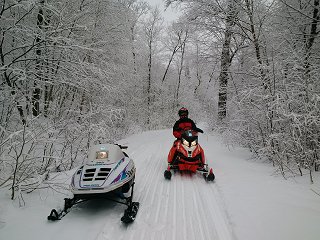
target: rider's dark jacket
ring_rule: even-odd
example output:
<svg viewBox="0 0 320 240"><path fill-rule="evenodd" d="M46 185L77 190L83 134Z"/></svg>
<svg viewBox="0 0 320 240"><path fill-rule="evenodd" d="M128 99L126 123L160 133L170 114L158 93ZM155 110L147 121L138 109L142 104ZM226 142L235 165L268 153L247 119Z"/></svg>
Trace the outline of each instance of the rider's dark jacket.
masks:
<svg viewBox="0 0 320 240"><path fill-rule="evenodd" d="M177 139L181 139L181 135L183 131L188 130L198 130L198 129L195 124L190 118L184 117L176 121L176 122L173 127L173 134Z"/></svg>

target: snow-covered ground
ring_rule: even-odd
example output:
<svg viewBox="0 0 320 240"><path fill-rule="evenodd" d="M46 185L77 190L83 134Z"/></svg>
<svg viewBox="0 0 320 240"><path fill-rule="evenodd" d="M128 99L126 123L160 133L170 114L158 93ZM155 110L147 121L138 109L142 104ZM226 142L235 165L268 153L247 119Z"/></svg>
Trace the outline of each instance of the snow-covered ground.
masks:
<svg viewBox="0 0 320 240"><path fill-rule="evenodd" d="M200 136L199 140L205 151L208 164L213 168L217 179L212 183L205 182L201 176L174 174L170 182L164 179L163 173L166 168L166 157L173 140L171 130L160 130L134 135L119 142L130 146L126 151L135 162L137 170L134 201L140 201L140 208L135 222L127 226L121 223L120 219L126 207L102 200L92 200L73 207L71 211L63 220L55 222L48 222L46 218L52 208L63 205L63 200L66 196L48 189L38 190L24 196L25 206L19 208L19 200L11 201L9 190L0 189L0 239L7 240L68 239L103 240L108 239L112 240L116 239L147 240L153 239L166 240L199 240L232 240L320 240L320 178L318 173L315 177L315 183L311 185L307 176L292 178L285 180L281 176L274 174L274 169L269 165L251 159L251 154L243 149L229 149L221 143L218 137L205 134ZM60 182L69 183L73 171L59 175Z"/></svg>

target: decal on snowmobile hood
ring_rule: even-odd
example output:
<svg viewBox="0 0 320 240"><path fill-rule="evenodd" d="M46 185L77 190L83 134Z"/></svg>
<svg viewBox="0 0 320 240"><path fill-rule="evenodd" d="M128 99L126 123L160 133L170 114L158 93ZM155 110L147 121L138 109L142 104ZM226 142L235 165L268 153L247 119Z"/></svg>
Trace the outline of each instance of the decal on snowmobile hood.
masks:
<svg viewBox="0 0 320 240"><path fill-rule="evenodd" d="M122 180L126 178L127 174L126 173L126 169L128 165L127 165L121 173L115 178L111 184L118 182L120 180Z"/></svg>

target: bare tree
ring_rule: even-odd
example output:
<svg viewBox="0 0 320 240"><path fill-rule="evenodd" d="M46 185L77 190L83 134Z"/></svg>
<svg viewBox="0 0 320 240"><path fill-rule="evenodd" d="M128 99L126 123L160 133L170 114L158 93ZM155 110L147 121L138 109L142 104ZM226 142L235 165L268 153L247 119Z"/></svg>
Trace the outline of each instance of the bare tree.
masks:
<svg viewBox="0 0 320 240"><path fill-rule="evenodd" d="M157 42L159 39L160 33L162 29L163 18L162 18L159 10L156 6L150 13L150 15L146 20L144 26L144 31L146 38L148 50L148 60L147 81L146 95L147 97L147 117L146 122L148 126L150 122L150 120L151 92L152 75L153 59L154 53L156 46Z"/></svg>
<svg viewBox="0 0 320 240"><path fill-rule="evenodd" d="M179 105L179 91L181 83L182 72L184 64L185 53L186 49L186 42L188 38L188 31L187 29L184 33L182 40L180 51L180 60L178 68L178 81L176 93L176 103L178 107Z"/></svg>
<svg viewBox="0 0 320 240"><path fill-rule="evenodd" d="M176 54L181 48L184 43L183 39L183 35L186 30L185 24L177 22L178 23L174 22L171 26L171 28L168 32L170 40L169 39L169 43L170 45L168 47L171 52L166 68L165 72L162 78L162 83L164 82L171 64ZM185 40L187 39L185 38L184 38Z"/></svg>
<svg viewBox="0 0 320 240"><path fill-rule="evenodd" d="M70 169L80 162L85 155L85 150L92 140L102 135L105 141L113 141L123 135L127 129L125 116L128 99L133 94L128 83L131 79L132 65L132 45L130 41L130 31L131 23L127 21L130 14L136 14L126 7L124 2L112 1L49 1L3 1L0 5L1 30L0 39L0 172L0 187L11 187L13 199L17 190L25 189L32 179L40 179L50 171L57 171ZM41 181L32 186L40 186Z"/></svg>

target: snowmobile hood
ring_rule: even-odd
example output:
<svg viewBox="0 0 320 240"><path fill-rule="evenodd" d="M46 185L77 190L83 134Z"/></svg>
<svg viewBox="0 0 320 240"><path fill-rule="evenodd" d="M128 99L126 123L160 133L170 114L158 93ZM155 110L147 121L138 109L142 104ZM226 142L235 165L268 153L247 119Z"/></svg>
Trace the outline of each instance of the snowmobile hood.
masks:
<svg viewBox="0 0 320 240"><path fill-rule="evenodd" d="M88 158L86 162L86 165L93 165L112 164L116 163L121 159L125 157L124 153L119 149L119 146L111 144L98 144L100 145L95 145L90 148L89 151Z"/></svg>
<svg viewBox="0 0 320 240"><path fill-rule="evenodd" d="M105 193L121 188L125 184L133 179L135 174L135 167L132 159L131 159L123 153L119 146L110 144L100 144L94 146L90 148L88 162L87 160L86 164L79 168L73 176L71 187L71 191L75 194Z"/></svg>

